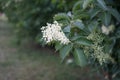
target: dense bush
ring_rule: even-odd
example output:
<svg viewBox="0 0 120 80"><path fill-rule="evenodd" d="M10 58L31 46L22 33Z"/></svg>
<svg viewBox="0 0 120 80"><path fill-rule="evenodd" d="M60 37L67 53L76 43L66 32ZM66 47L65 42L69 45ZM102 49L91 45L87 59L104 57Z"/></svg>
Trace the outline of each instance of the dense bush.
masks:
<svg viewBox="0 0 120 80"><path fill-rule="evenodd" d="M57 49L60 53L60 56L63 62L65 58L73 54L74 60L77 64L81 66L85 66L87 64L93 65L94 67L103 69L106 78L110 80L119 80L120 78L120 5L119 7L120 1L116 0L79 0L73 7L72 11L67 14L65 13L59 13L54 16L54 18L55 22L52 24L47 24L47 26L43 26L42 28L43 32L43 37L44 41L49 44L53 43L55 45L56 51ZM53 27L57 26L56 27L56 28ZM64 31L64 35L63 33ZM65 36L66 34L66 38Z"/></svg>
<svg viewBox="0 0 120 80"><path fill-rule="evenodd" d="M37 35L41 32L40 29L41 26L48 22L52 22L52 18L55 13L59 13L54 16L55 23L51 24L47 24L47 28L45 25L42 29L44 34L43 39L49 44L53 43L55 46L56 50L60 52L60 55L62 59L63 62L67 56L74 56L74 61L80 66L84 66L88 64L93 66L93 68L98 68L103 70L105 74L105 77L110 80L119 80L120 78L120 5L120 1L116 0L79 0L78 2L74 0L71 1L67 0L1 0L0 3L2 6L2 11L4 11L8 17L10 21L16 24L16 25L15 29L17 33L19 38L29 36L35 39ZM45 31L49 31L53 33L46 35ZM59 33L61 35L54 35L56 34L54 33ZM74 3L75 2L76 2L72 9L71 8ZM50 28L55 29L53 30L52 32ZM54 28L56 26L60 29ZM47 37L49 37L50 36L49 40ZM56 32L54 31L55 30L57 30Z"/></svg>
<svg viewBox="0 0 120 80"><path fill-rule="evenodd" d="M32 37L30 38L35 39L38 34L42 32L40 32L40 27L44 25L45 25L46 22L51 22L53 18L52 18L55 13L62 12L64 11L65 12L69 11L72 7L72 6L75 1L73 0L72 1L66 0L2 0L0 1L2 8L2 9L6 14L9 19L9 21L10 21L15 24L15 28L14 26L17 36L18 40L22 40L20 39L26 37Z"/></svg>

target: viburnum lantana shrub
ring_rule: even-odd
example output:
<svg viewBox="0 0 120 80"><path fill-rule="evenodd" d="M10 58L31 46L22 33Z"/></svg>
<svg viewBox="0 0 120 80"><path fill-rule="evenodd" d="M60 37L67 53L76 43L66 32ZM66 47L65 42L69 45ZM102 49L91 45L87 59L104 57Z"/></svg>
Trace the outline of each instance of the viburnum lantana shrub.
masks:
<svg viewBox="0 0 120 80"><path fill-rule="evenodd" d="M104 71L106 79L113 80L119 80L120 78L120 13L119 9L120 5L116 5L120 2L115 0L81 0L77 2L76 3L73 7L72 11L67 13L59 13L54 16L54 22L51 24L47 24L47 26L43 26L41 29L43 33L43 37L42 39L46 42L44 43L49 44L53 43L55 45L55 49L58 51L59 51L62 61L65 60L66 57L73 55L73 58L76 64L83 67L84 66L88 64L98 68L99 66Z"/></svg>

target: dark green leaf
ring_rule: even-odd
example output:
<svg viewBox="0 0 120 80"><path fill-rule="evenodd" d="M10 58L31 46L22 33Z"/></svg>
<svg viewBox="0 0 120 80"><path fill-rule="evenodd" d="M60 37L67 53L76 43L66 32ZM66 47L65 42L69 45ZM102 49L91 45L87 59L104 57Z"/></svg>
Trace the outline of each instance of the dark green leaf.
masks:
<svg viewBox="0 0 120 80"><path fill-rule="evenodd" d="M76 27L82 30L86 27L85 26L81 20L77 20L73 22L72 25L74 27Z"/></svg>
<svg viewBox="0 0 120 80"><path fill-rule="evenodd" d="M76 49L75 47L75 50L73 54L74 54L75 61L77 64L78 65L82 67L86 65L87 65L87 60L84 54L84 51L81 49L76 48L78 49Z"/></svg>
<svg viewBox="0 0 120 80"><path fill-rule="evenodd" d="M102 22L103 22L105 26L109 26L111 21L111 14L107 12L106 12L102 14L101 19L102 17Z"/></svg>
<svg viewBox="0 0 120 80"><path fill-rule="evenodd" d="M98 22L96 21L91 21L91 22L88 26L89 31L91 32L95 31L98 27Z"/></svg>
<svg viewBox="0 0 120 80"><path fill-rule="evenodd" d="M64 32L70 32L70 26L68 26L64 28L63 31Z"/></svg>
<svg viewBox="0 0 120 80"><path fill-rule="evenodd" d="M91 19L97 16L98 12L99 14L101 10L99 9L93 9L90 11L90 15Z"/></svg>
<svg viewBox="0 0 120 80"><path fill-rule="evenodd" d="M70 40L73 41L74 41L82 37L83 38L85 37L83 36L72 36Z"/></svg>
<svg viewBox="0 0 120 80"><path fill-rule="evenodd" d="M116 9L110 8L108 10L120 23L120 14Z"/></svg>
<svg viewBox="0 0 120 80"><path fill-rule="evenodd" d="M82 37L75 41L75 43L79 45L91 46L93 44L92 41L89 40L85 38Z"/></svg>
<svg viewBox="0 0 120 80"><path fill-rule="evenodd" d="M105 10L107 10L107 8L106 4L104 0L97 0L97 1L102 9Z"/></svg>
<svg viewBox="0 0 120 80"><path fill-rule="evenodd" d="M63 47L63 45L59 43L56 43L55 46L56 51L57 51Z"/></svg>
<svg viewBox="0 0 120 80"><path fill-rule="evenodd" d="M88 28L90 32L92 32L96 30L97 29L98 23L97 21L91 21L89 25L88 23Z"/></svg>
<svg viewBox="0 0 120 80"><path fill-rule="evenodd" d="M117 39L120 39L120 28L119 26L116 30L116 31L115 35Z"/></svg>
<svg viewBox="0 0 120 80"><path fill-rule="evenodd" d="M80 9L81 8L83 7L81 6L83 2L82 0L81 0L77 2L76 3L73 7L72 10L73 14L74 13Z"/></svg>
<svg viewBox="0 0 120 80"><path fill-rule="evenodd" d="M60 57L62 58L62 62L64 60L66 56L68 56L73 46L72 44L67 44L69 45L66 45L60 49Z"/></svg>

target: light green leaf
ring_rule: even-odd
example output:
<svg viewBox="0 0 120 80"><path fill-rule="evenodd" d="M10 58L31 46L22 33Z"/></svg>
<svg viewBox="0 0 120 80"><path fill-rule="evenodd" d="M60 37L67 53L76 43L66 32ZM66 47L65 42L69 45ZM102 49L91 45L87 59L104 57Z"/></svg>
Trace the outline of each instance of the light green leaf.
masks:
<svg viewBox="0 0 120 80"><path fill-rule="evenodd" d="M77 9L75 13L73 13L74 17L73 15L73 20L75 20L79 19L80 20L85 19L89 19L90 16L88 12L84 11L83 9L79 9L78 11Z"/></svg>
<svg viewBox="0 0 120 80"><path fill-rule="evenodd" d="M66 45L60 49L60 57L62 58L62 62L64 60L66 56L68 56L71 50L72 50L73 44L70 44Z"/></svg>
<svg viewBox="0 0 120 80"><path fill-rule="evenodd" d="M61 20L65 20L70 21L70 19L68 15L64 13L59 13L54 16L54 20L59 20L57 21Z"/></svg>
<svg viewBox="0 0 120 80"><path fill-rule="evenodd" d="M84 0L83 5L83 9L86 9L88 6L93 0Z"/></svg>
<svg viewBox="0 0 120 80"><path fill-rule="evenodd" d="M75 48L73 55L74 55L75 61L77 64L78 65L82 67L86 65L87 65L87 60L84 54L84 51L82 49L78 49L77 47L77 49Z"/></svg>

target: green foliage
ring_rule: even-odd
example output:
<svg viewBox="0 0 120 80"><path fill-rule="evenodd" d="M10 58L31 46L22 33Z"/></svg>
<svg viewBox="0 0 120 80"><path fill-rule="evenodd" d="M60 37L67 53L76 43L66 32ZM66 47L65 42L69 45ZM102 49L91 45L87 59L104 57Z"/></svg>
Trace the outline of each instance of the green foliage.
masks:
<svg viewBox="0 0 120 80"><path fill-rule="evenodd" d="M78 39L75 41L75 44L80 45L91 46L92 45L92 41L89 40L85 38L82 37Z"/></svg>
<svg viewBox="0 0 120 80"><path fill-rule="evenodd" d="M79 49L75 48L74 55L77 65L83 66L82 67L86 65L87 63L86 56L85 58L84 51L81 49Z"/></svg>
<svg viewBox="0 0 120 80"><path fill-rule="evenodd" d="M62 59L62 62L64 60L66 56L68 56L70 52L72 49L73 45L71 44L67 44L69 45L63 46L60 50L60 55Z"/></svg>
<svg viewBox="0 0 120 80"><path fill-rule="evenodd" d="M52 22L52 18L55 13L60 12L54 16L54 20L58 21L58 22L63 25L61 26L66 36L71 42L67 45L63 45L57 42L54 44L57 51L60 51L60 55L62 59L62 61L68 56L74 55L73 56L75 61L78 65L83 66L90 64L94 66L95 67L101 67L104 71L108 73L106 77L110 80L118 80L120 77L120 26L120 1L116 0L81 0L77 1L57 0L26 0L18 2L15 2L15 0L6 0L8 1L3 1L2 5L5 5L3 8L4 11L12 22L16 23L17 27L14 28L16 28L16 32L20 34L22 37L28 35L26 36L31 36L34 38L38 35L40 26L45 25L46 22ZM71 8L73 4L74 4L73 8L71 10ZM7 3L7 7L5 4Z"/></svg>
<svg viewBox="0 0 120 80"><path fill-rule="evenodd" d="M110 80L118 80L120 77L120 49L119 51L120 45L120 10L120 6L116 4L120 3L119 1L115 0L79 0L73 7L72 11L66 14L67 13L59 13L55 15L54 20L56 20L61 24L63 24L62 27L63 30L66 35L73 45L72 49L68 48L68 50L63 50L63 48L61 53L61 48L57 48L58 51L60 51L60 55L65 55L64 57L63 60L66 56L66 54L66 53L63 52L66 51L70 52L68 54L72 54L74 58L76 63L81 66L85 66L87 63L88 60L89 64L94 65L94 67L96 67L100 66L104 71L108 73L106 77ZM69 45L64 45L65 48L65 46L67 47ZM56 46L56 43L55 44Z"/></svg>

